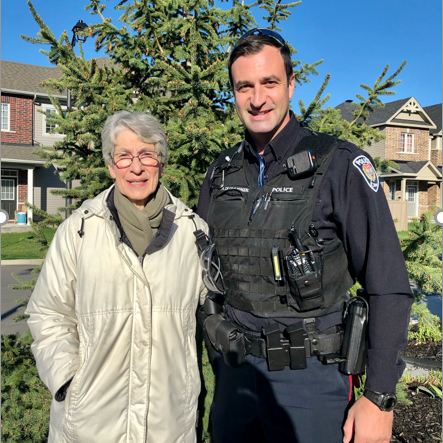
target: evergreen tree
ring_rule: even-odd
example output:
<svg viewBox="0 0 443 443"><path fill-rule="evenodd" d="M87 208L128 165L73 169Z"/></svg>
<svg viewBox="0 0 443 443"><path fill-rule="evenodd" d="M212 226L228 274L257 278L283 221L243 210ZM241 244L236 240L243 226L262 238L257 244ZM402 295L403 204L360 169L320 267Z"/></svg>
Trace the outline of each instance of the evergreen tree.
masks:
<svg viewBox="0 0 443 443"><path fill-rule="evenodd" d="M148 111L158 118L167 132L170 156L167 169L162 181L173 193L192 206L196 204L200 187L207 169L219 152L241 140L242 132L233 104L226 68L227 59L235 41L248 29L257 25L252 11L257 8L265 9L265 18L274 27L290 15L289 9L301 2L281 5L279 1L270 0L248 4L234 0L233 7L223 10L212 1L196 0L192 1L174 0L136 1L132 4L125 0L117 4L123 26L117 27L106 15L106 6L102 0L92 0L85 8L101 20L84 31L84 35L95 39L96 50L103 49L110 61L109 66L99 66L95 60L85 61L80 42L80 58L75 55L66 32L57 40L29 2L30 10L41 29L37 38L22 37L31 42L51 45L50 49L42 52L64 72L60 79L45 81L48 92L69 88L74 99L74 107L63 113L58 101L51 96L51 100L58 111L55 122L58 126L54 131L66 135L65 139L38 153L50 163L56 164L62 180L81 180L81 185L71 190L61 190L56 193L76 199L73 208L79 205L84 199L93 197L112 183L101 157L100 133L106 118L118 110L127 109ZM304 64L295 60L294 66L297 83L304 84L319 62Z"/></svg>
<svg viewBox="0 0 443 443"><path fill-rule="evenodd" d="M103 50L110 61L107 66L99 66L95 60L86 61L80 44L80 57L76 56L65 31L58 40L28 1L30 10L41 29L37 38L22 36L30 42L50 45L50 49L42 52L64 72L63 77L43 82L49 92L69 89L74 99L74 106L63 113L58 100L50 95L51 100L58 111L54 121L58 125L53 132L66 134L65 139L37 152L51 164L55 164L62 180L67 181L80 180L80 185L71 190L59 190L54 192L74 199L71 209L110 186L111 181L101 156L100 133L106 118L118 110L127 109L149 111L163 124L168 137L170 157L163 182L172 192L191 206L195 206L205 172L221 150L231 146L242 139L243 131L235 111L226 66L228 57L234 44L245 31L257 25L254 14L263 11L270 28L281 31L277 26L291 14L290 10L302 2L296 2L282 5L280 0L265 0L250 2L234 0L231 8L222 8L224 1L183 0L121 1L114 8L121 12L119 28L107 15L105 0L89 0L86 9L100 20L83 31L83 36L94 38L96 50ZM368 99L358 96L361 100L355 121L349 124L342 121L338 111L329 108L320 110L330 96L321 97L329 79L328 75L315 98L307 109L300 101L300 120L316 130L334 134L362 146L372 139L379 140L379 131L356 122L365 118L374 106L382 106L379 95L393 93L390 89L397 84L393 79L403 66L382 84L387 67L372 89L362 84L368 93ZM311 63L293 62L296 83L300 85L309 81L321 60Z"/></svg>
<svg viewBox="0 0 443 443"><path fill-rule="evenodd" d="M413 281L417 284L419 290L414 293L416 300L422 299L425 294L437 293L441 294L442 290L442 228L433 221L433 214L430 212L426 212L418 219L414 219L413 223L413 227L408 233L408 237L402 240L401 244L409 277Z"/></svg>

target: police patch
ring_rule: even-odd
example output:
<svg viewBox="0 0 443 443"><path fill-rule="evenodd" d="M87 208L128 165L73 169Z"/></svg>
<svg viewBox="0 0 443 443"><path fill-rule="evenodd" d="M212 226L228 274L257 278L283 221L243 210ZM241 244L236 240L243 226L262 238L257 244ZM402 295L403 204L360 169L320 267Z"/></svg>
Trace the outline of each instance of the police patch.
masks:
<svg viewBox="0 0 443 443"><path fill-rule="evenodd" d="M369 159L365 155L361 155L354 159L353 164L360 172L363 176L370 187L374 192L377 192L379 187L379 179L377 174Z"/></svg>

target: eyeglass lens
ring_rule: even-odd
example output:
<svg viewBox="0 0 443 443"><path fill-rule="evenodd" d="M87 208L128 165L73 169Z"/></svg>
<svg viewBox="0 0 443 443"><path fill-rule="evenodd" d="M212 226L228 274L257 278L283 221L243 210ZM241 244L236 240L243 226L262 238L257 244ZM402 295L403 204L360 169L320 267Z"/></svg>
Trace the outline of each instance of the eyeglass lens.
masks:
<svg viewBox="0 0 443 443"><path fill-rule="evenodd" d="M135 156L127 153L119 154L113 156L114 163L120 168L129 167L132 163L135 158L138 158L142 165L147 166L153 166L157 165L159 161L158 158L159 155L155 152L145 152Z"/></svg>

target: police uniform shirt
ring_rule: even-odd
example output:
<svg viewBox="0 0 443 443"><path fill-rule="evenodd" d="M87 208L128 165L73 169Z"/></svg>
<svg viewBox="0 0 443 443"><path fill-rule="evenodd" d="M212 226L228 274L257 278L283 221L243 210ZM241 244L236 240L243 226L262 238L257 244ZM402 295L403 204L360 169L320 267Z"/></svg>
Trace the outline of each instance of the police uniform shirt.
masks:
<svg viewBox="0 0 443 443"><path fill-rule="evenodd" d="M312 221L322 239L340 238L347 254L351 274L357 278L370 296L369 308L369 343L366 388L376 392L395 393L395 386L404 368L404 364L398 355L406 345L410 307L413 301L405 265L398 238L382 186L375 174L371 157L350 142L342 142L334 156L321 184L315 207ZM302 138L311 134L309 130L302 128L292 112L290 121L265 148L262 158L265 165L265 183L284 171L286 161ZM238 324L250 330L259 331L272 320L286 326L295 319L264 319L228 306L228 315ZM210 202L211 191L210 178L217 159L210 167L202 186L197 213L206 221ZM251 145L246 131L245 156L256 183L259 175L259 161ZM341 312L317 318L317 329L321 331L341 323Z"/></svg>

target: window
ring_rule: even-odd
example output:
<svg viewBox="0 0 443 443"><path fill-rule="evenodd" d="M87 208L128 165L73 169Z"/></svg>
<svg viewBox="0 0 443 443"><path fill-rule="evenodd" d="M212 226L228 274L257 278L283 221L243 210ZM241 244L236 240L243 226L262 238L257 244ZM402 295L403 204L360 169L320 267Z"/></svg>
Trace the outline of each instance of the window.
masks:
<svg viewBox="0 0 443 443"><path fill-rule="evenodd" d="M14 170L8 170L2 169L1 172L1 176L17 177L18 175L18 171Z"/></svg>
<svg viewBox="0 0 443 443"><path fill-rule="evenodd" d="M407 186L407 200L412 203L416 201L416 197L417 187L415 186Z"/></svg>
<svg viewBox="0 0 443 443"><path fill-rule="evenodd" d="M414 134L406 133L402 133L401 135L400 148L400 152L407 153L413 153L414 151Z"/></svg>
<svg viewBox="0 0 443 443"><path fill-rule="evenodd" d="M396 182L394 181L390 181L389 184L389 200L396 200Z"/></svg>
<svg viewBox="0 0 443 443"><path fill-rule="evenodd" d="M9 131L10 129L10 107L9 103L1 103L1 130L4 131Z"/></svg>
<svg viewBox="0 0 443 443"><path fill-rule="evenodd" d="M55 115L56 115L56 109L46 108L45 111L45 131L43 131L47 134L50 134L53 129L55 129L56 125L53 120Z"/></svg>
<svg viewBox="0 0 443 443"><path fill-rule="evenodd" d="M1 200L14 200L15 182L14 180L10 179L1 179Z"/></svg>

